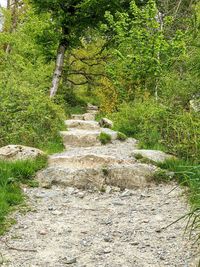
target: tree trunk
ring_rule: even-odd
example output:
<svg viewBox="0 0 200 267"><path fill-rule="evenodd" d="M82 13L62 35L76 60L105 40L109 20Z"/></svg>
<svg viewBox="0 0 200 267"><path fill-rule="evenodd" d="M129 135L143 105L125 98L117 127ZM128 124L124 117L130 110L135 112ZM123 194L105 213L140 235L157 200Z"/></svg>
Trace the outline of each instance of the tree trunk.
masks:
<svg viewBox="0 0 200 267"><path fill-rule="evenodd" d="M58 89L58 88L62 74L64 62L64 58L66 49L66 45L61 43L60 43L58 48L57 55L56 64L53 76L52 82L52 86L50 90L50 98L54 97L55 96Z"/></svg>
<svg viewBox="0 0 200 267"><path fill-rule="evenodd" d="M19 0L7 0L7 9L10 10L11 10L11 24L9 32L11 33L15 32L16 28L17 28L18 18L18 12L19 4ZM7 44L5 50L5 51L7 54L11 52L11 45L9 44Z"/></svg>

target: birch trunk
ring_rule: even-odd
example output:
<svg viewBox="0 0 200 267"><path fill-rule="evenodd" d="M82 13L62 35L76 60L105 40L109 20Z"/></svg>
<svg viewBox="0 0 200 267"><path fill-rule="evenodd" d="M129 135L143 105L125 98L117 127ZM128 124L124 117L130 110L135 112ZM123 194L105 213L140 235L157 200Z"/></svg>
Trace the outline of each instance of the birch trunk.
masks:
<svg viewBox="0 0 200 267"><path fill-rule="evenodd" d="M52 98L56 95L62 74L63 69L64 59L66 49L66 45L62 44L60 44L58 48L57 55L56 64L53 76L52 82L52 86L50 90L50 98Z"/></svg>

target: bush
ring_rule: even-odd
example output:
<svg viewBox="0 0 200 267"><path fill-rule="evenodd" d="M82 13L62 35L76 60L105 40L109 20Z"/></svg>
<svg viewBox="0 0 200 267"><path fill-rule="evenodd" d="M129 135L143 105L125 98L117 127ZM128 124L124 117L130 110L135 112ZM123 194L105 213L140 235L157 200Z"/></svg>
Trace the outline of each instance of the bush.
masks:
<svg viewBox="0 0 200 267"><path fill-rule="evenodd" d="M100 142L104 145L110 143L111 141L111 136L109 134L102 132L99 136L99 138Z"/></svg>
<svg viewBox="0 0 200 267"><path fill-rule="evenodd" d="M200 119L199 115L188 111L171 109L161 104L156 103L154 100L149 99L145 101L136 101L132 103L123 105L118 113L111 115L111 119L114 121L115 129L129 136L139 139L141 148L160 149L176 155L185 159L189 159L193 161L199 162L200 160Z"/></svg>
<svg viewBox="0 0 200 267"><path fill-rule="evenodd" d="M0 146L6 145L11 143L27 145L39 147L45 147L49 143L60 143L59 130L63 129L64 125L64 115L60 108L55 104L42 92L38 90L30 90L26 88L14 87L16 86L3 88L0 84L0 97L1 101L0 116Z"/></svg>
<svg viewBox="0 0 200 267"><path fill-rule="evenodd" d="M127 137L124 133L118 132L117 135L117 139L121 141L125 141L127 138Z"/></svg>

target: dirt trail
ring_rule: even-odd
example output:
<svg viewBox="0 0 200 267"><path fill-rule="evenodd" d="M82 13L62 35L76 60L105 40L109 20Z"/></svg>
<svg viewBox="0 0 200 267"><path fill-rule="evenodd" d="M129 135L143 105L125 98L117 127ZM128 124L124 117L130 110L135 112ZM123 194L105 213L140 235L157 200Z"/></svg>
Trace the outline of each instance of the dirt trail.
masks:
<svg viewBox="0 0 200 267"><path fill-rule="evenodd" d="M153 184L146 186L122 190L115 186L108 185L104 187L105 192L101 192L93 187L87 190L74 187L64 187L52 185L51 189L37 188L24 188L29 206L31 210L25 214L18 212L14 215L17 222L5 236L1 238L0 247L0 265L12 267L62 267L66 266L81 267L169 267L195 267L194 259L196 250L192 245L194 240L189 240L187 235L183 235L186 222L181 221L166 227L186 213L189 209L182 190L175 184L165 184L157 185ZM70 163L73 167L74 156L85 156L81 169L86 165L85 160L88 160L88 151L97 157L99 155L113 156L121 161L125 160L133 167L136 161L128 156L132 148L115 141L107 146L100 146L98 139L95 150L95 139L87 139L87 148L81 147L81 136L78 141L79 149L75 147L76 140L74 136L71 140L74 146L65 153L53 156L50 160L50 164L56 168L58 163L60 167L65 168L66 160L62 158L66 156L69 165L69 157L73 157ZM89 124L90 130L94 126L94 131L99 131L98 126ZM129 140L127 142L133 144L135 140ZM84 127L79 125L75 122L76 127ZM90 148L90 141L94 144ZM63 159L57 160L58 156ZM78 163L75 160L76 168ZM114 159L109 157L109 161ZM47 176L49 172L44 172Z"/></svg>

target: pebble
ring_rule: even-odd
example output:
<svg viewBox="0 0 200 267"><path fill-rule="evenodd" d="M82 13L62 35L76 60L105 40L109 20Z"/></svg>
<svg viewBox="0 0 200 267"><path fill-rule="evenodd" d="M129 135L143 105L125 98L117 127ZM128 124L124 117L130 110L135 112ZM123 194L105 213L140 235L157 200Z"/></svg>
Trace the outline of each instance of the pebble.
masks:
<svg viewBox="0 0 200 267"><path fill-rule="evenodd" d="M77 198L78 196L81 200L82 199L84 198L86 194L83 192L78 192L77 194Z"/></svg>
<svg viewBox="0 0 200 267"><path fill-rule="evenodd" d="M104 240L106 242L112 242L113 241L111 237L105 237Z"/></svg>
<svg viewBox="0 0 200 267"><path fill-rule="evenodd" d="M121 195L121 197L128 197L132 195L132 191L131 193L130 190L125 190Z"/></svg>
<svg viewBox="0 0 200 267"><path fill-rule="evenodd" d="M48 231L44 229L45 230L40 230L39 233L41 235L47 235L48 233Z"/></svg>
<svg viewBox="0 0 200 267"><path fill-rule="evenodd" d="M66 257L64 259L63 257L63 262L66 264L73 264L77 262L77 258L75 257L72 258Z"/></svg>
<svg viewBox="0 0 200 267"><path fill-rule="evenodd" d="M62 212L57 210L53 210L51 213L54 215L59 216L63 214Z"/></svg>
<svg viewBox="0 0 200 267"><path fill-rule="evenodd" d="M113 201L112 204L116 206L123 206L125 204L123 202L117 201Z"/></svg>

